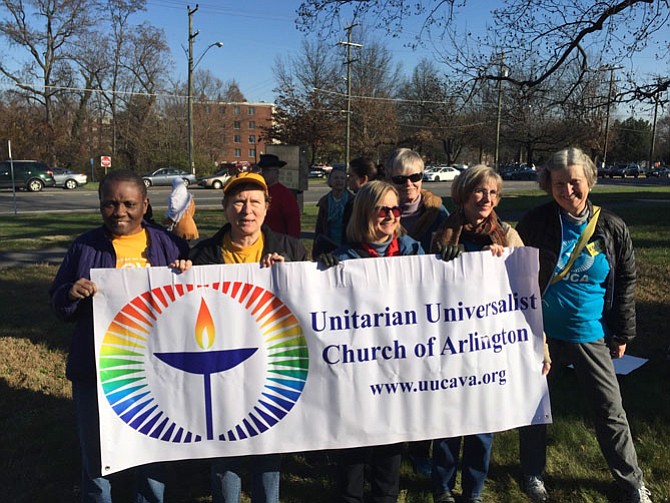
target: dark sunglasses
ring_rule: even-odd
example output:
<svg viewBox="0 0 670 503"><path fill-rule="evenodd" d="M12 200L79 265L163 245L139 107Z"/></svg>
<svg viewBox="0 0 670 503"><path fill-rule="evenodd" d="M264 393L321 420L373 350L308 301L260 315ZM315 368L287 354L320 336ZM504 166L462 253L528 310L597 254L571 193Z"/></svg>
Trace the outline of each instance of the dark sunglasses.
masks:
<svg viewBox="0 0 670 503"><path fill-rule="evenodd" d="M378 218L387 218L391 212L395 218L399 218L401 214L401 208L398 206L389 207L387 206L376 206L377 214Z"/></svg>
<svg viewBox="0 0 670 503"><path fill-rule="evenodd" d="M394 184L399 185L405 185L408 180L413 183L419 182L423 177L423 173L416 173L409 175L402 175L392 176L391 179Z"/></svg>

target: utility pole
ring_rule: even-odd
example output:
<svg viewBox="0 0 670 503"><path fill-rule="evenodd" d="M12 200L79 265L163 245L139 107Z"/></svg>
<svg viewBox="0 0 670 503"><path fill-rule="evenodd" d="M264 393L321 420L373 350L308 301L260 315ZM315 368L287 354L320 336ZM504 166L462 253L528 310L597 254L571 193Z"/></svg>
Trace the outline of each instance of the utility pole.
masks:
<svg viewBox="0 0 670 503"><path fill-rule="evenodd" d="M496 131L494 164L496 171L500 169L499 162L499 153L500 135L501 123L502 101L502 86L503 82L502 77L507 77L507 72L504 63L504 51L500 58L499 76L498 85L497 116Z"/></svg>
<svg viewBox="0 0 670 503"><path fill-rule="evenodd" d="M187 148L188 158L188 163L191 174L195 175L195 167L193 157L193 127L192 123L193 109L193 43L195 38L199 32L193 33L193 25L192 16L198 9L199 5L197 3L193 10L187 5L188 21L188 69L187 100L188 104L187 117L187 126L188 144Z"/></svg>
<svg viewBox="0 0 670 503"><path fill-rule="evenodd" d="M608 93L606 114L605 133L604 145L603 160L603 167L607 167L607 153L608 149L609 129L611 99L611 97L613 91L614 77L614 70L622 68L619 66L609 66L610 73L610 77Z"/></svg>
<svg viewBox="0 0 670 503"><path fill-rule="evenodd" d="M352 36L352 30L358 24L353 24L346 27L347 35L347 41L345 42L340 41L337 45L343 45L347 47L347 59L345 63L347 66L347 90L346 99L347 103L346 116L345 150L345 166L348 166L350 159L350 140L351 118L351 64L358 60L352 59L352 47L363 47L362 44L353 43L351 40Z"/></svg>
<svg viewBox="0 0 670 503"><path fill-rule="evenodd" d="M211 44L201 53L199 58L194 62L193 45L195 37L199 34L199 31L193 32L192 20L192 16L198 9L199 5L197 3L195 8L191 9L187 5L187 10L189 21L188 48L188 100L187 123L188 147L188 163L191 174L195 175L195 170L193 148L193 78L194 70L208 51L213 47L221 48L224 44L219 41Z"/></svg>
<svg viewBox="0 0 670 503"><path fill-rule="evenodd" d="M656 129L657 121L657 114L659 102L658 94L655 94L654 97L655 104L654 109L654 116L652 126L650 147L649 154L649 159L647 167L647 174L653 167L654 158L655 142Z"/></svg>

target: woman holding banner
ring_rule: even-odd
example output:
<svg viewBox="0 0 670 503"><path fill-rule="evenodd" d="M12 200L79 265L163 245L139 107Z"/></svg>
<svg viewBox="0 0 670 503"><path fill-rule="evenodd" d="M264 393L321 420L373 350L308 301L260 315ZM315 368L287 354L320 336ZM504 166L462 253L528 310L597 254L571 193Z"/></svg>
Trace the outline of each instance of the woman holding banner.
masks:
<svg viewBox="0 0 670 503"><path fill-rule="evenodd" d="M187 269L184 259L188 256L188 246L185 241L159 227L147 223L144 219L149 203L146 186L140 176L130 170L114 170L104 176L99 185L99 204L103 225L79 236L70 247L49 290L52 306L60 317L75 324L65 375L72 381L72 392L81 451L82 465L81 500L85 502L112 502L112 485L110 479L102 475L95 357L94 351L93 300L99 287L89 279L92 268L126 268L170 266L180 271ZM166 475L163 464L155 463L135 468L136 489L133 502L163 502Z"/></svg>
<svg viewBox="0 0 670 503"><path fill-rule="evenodd" d="M331 254L322 254L316 259L327 267L337 265L341 260L423 254L423 250L420 243L406 235L401 235L399 198L397 188L383 181L371 181L362 186L355 197L351 219L347 227L347 239L349 244L341 246ZM341 450L338 464L340 501L346 503L362 503L364 499L365 469L367 463L370 467L372 501L376 503L396 503L399 491L399 472L401 461L402 444L394 444Z"/></svg>
<svg viewBox="0 0 670 503"><path fill-rule="evenodd" d="M452 200L459 208L450 215L433 237L432 251L438 253L446 260L453 259L462 252L489 250L496 256L502 255L504 247L524 246L517 232L508 224L500 220L495 211L502 194L502 177L491 168L484 165L478 165L464 171L454 180L451 190ZM466 502L477 503L482 501L481 495L488 471L493 438L493 433L481 433L463 437L445 438L433 441L433 470L434 498L436 503L454 503L455 499L452 493L455 485L461 445L463 445L462 462L462 491ZM546 353L542 372L546 375L551 364Z"/></svg>
<svg viewBox="0 0 670 503"><path fill-rule="evenodd" d="M629 341L636 335L635 296L636 272L634 252L627 225L617 216L590 203L589 194L597 179L597 170L592 160L579 148L567 148L554 154L539 173L539 184L554 200L532 210L520 220L517 229L526 244L540 249L540 287L542 291L544 326L552 355L562 367L571 364L594 412L597 440L611 472L621 489L625 502L651 502L638 461L612 360L624 356ZM533 427L535 438L527 436L521 446L521 460L528 494L530 483L540 484L546 500L542 478L546 457L546 424ZM553 371L550 387L557 377Z"/></svg>
<svg viewBox="0 0 670 503"><path fill-rule="evenodd" d="M189 253L193 265L218 264L260 263L262 267L269 267L279 262L306 260L306 251L301 241L295 238L274 232L264 224L270 202L267 183L259 173L241 172L236 175L224 186L223 209L228 222L212 237L199 242ZM241 473L248 470L252 477L252 503L279 503L280 463L280 454L219 458L212 462L213 503L224 503L239 502L241 494Z"/></svg>

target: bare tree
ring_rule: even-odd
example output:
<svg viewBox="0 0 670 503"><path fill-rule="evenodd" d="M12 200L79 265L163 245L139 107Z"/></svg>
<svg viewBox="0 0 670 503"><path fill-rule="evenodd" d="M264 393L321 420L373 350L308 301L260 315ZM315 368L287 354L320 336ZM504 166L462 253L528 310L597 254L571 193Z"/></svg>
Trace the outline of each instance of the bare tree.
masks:
<svg viewBox="0 0 670 503"><path fill-rule="evenodd" d="M400 128L403 133L400 142L422 153L429 162L445 162L450 164L456 161L472 132L466 123L470 120L462 111L462 101L445 76L440 74L434 61L423 59L414 69L410 79L406 80L400 89L398 107L401 123Z"/></svg>
<svg viewBox="0 0 670 503"><path fill-rule="evenodd" d="M607 0L599 2L588 0L559 0L552 2L541 0L510 0L491 12L491 25L478 32L471 32L462 24L459 15L468 0L303 0L298 10L298 25L305 31L337 29L344 19L375 19L378 27L394 35L401 31L409 17L420 17L422 26L413 43L431 43L445 63L460 73L473 88L482 80L505 80L519 87L532 88L540 85L552 76L562 78L566 66L573 65L580 69L573 84L577 85L590 69L603 63L616 64L631 58L642 49L653 46L659 61L666 61L670 48L665 36L670 18L670 2L666 0ZM668 89L670 78L666 72L666 77L650 83L641 83L631 75L627 86L621 89L620 100L638 100ZM533 70L523 73L517 72L501 75L491 63L493 54L504 53L515 62L535 60Z"/></svg>
<svg viewBox="0 0 670 503"><path fill-rule="evenodd" d="M54 130L54 101L67 90L73 81L72 70L70 63L73 45L86 31L90 27L94 17L95 2L87 0L2 0L1 5L5 8L7 15L0 23L0 34L8 40L11 47L15 48L28 57L18 70L10 67L10 57L4 57L0 62L0 72L22 90L27 98L38 103L43 107L46 130L46 156L52 158L52 143L55 139Z"/></svg>
<svg viewBox="0 0 670 503"><path fill-rule="evenodd" d="M376 40L367 37L362 33L356 39L363 43L352 66L352 95L356 98L352 99L351 144L356 156L364 155L379 159L387 154L381 149L390 150L397 142L398 129L395 98L398 92L398 86L401 81L401 66L395 63L388 48ZM340 89L344 90L341 84Z"/></svg>
<svg viewBox="0 0 670 503"><path fill-rule="evenodd" d="M122 85L125 93L119 95L124 99L122 116L118 120L120 141L119 152L125 159L125 164L132 169L142 168L152 150L149 145L155 144L156 103L158 94L164 87L164 76L166 75L169 62L167 45L163 31L143 23L128 34L128 57L123 64Z"/></svg>
<svg viewBox="0 0 670 503"><path fill-rule="evenodd" d="M331 149L332 144L338 140L338 131L343 132L340 138L344 138L344 129L338 129L339 112L342 108L336 89L339 78L336 68L336 61L333 48L322 41L314 41L304 40L300 54L285 58L278 58L275 62L273 71L278 84L274 125L264 133L265 137L296 145L305 144L310 147L311 163L323 159Z"/></svg>
<svg viewBox="0 0 670 503"><path fill-rule="evenodd" d="M146 0L111 0L106 3L104 16L109 22L111 32L105 39L101 40L100 52L107 63L106 71L96 72L94 74L103 97L108 106L111 117L111 154L115 157L117 148L117 115L120 99L119 93L125 67L129 66L128 57L129 32L133 29L130 25L129 18L137 12L145 10Z"/></svg>

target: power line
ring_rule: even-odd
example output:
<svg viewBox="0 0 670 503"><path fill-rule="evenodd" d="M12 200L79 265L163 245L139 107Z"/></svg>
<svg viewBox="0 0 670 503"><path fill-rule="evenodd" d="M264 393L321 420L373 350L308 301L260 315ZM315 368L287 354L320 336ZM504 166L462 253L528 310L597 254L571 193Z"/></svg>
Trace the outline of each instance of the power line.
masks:
<svg viewBox="0 0 670 503"><path fill-rule="evenodd" d="M353 99L370 100L393 102L400 102L418 104L443 104L447 105L452 103L451 102L445 101L419 100L412 100L399 98L379 97L356 95L352 95L349 97ZM317 88L313 88L314 91L323 93L327 94L336 95L342 97L347 97L346 93Z"/></svg>

